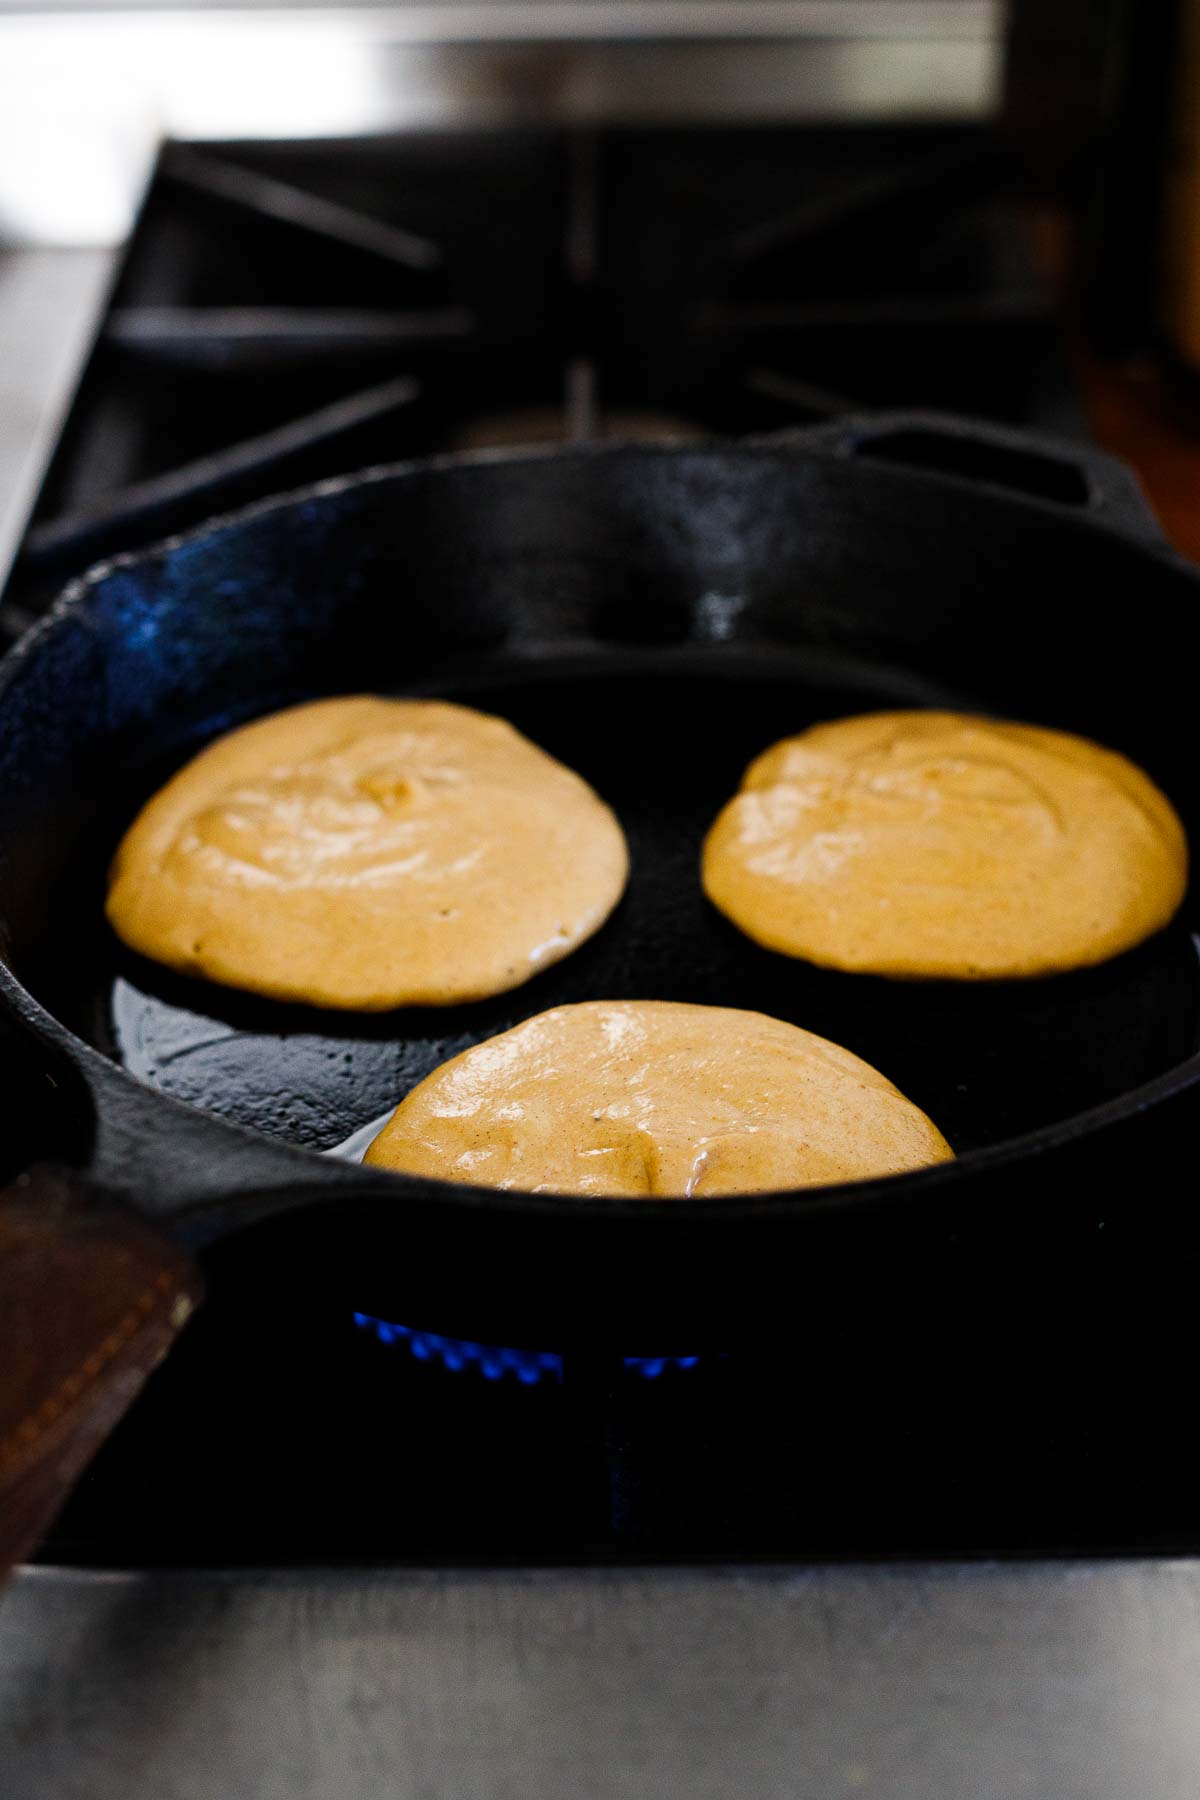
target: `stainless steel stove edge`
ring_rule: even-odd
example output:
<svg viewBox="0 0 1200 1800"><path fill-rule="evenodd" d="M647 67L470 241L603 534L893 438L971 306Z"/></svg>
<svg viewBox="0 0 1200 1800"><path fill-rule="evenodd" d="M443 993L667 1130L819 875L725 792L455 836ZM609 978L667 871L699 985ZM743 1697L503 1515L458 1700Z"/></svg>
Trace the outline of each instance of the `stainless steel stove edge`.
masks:
<svg viewBox="0 0 1200 1800"><path fill-rule="evenodd" d="M911 1800L982 1794L995 1800L1193 1800L1200 1757L1200 1562L1131 1559L1093 1562L504 1570L280 1571L126 1574L31 1567L0 1598L0 1757L5 1792L24 1799L161 1800L161 1796L431 1800L634 1800L660 1796Z"/></svg>

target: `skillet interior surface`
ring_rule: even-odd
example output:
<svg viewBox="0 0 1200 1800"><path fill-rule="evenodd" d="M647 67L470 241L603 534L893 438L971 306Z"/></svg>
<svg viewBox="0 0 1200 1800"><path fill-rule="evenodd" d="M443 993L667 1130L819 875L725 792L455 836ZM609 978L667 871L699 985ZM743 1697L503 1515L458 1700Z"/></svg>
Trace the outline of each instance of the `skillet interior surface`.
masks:
<svg viewBox="0 0 1200 1800"><path fill-rule="evenodd" d="M1093 971L1046 981L978 986L901 983L829 973L760 949L721 919L698 886L698 855L703 833L758 748L819 718L918 700L971 708L978 698L861 670L818 671L806 659L780 655L741 659L734 652L717 672L711 655L642 665L628 656L570 669L554 658L529 670L497 663L470 675L445 667L403 691L436 694L497 711L588 778L618 812L629 838L633 876L617 914L594 940L523 987L489 1001L451 1009L415 1009L369 1019L294 1008L178 977L122 949L102 923L103 861L84 863L69 888L77 904L61 929L79 960L41 971L42 992L61 1017L139 1077L196 1106L311 1150L330 1150L375 1120L445 1058L547 1007L595 997L672 999L763 1011L834 1039L879 1067L936 1120L959 1152L1004 1141L1116 1097L1178 1063L1196 1048L1200 967L1187 927L1178 925L1141 950Z"/></svg>
<svg viewBox="0 0 1200 1800"><path fill-rule="evenodd" d="M825 717L883 706L932 704L983 710L1087 732L1139 759L1169 792L1199 842L1190 741L1195 583L1177 563L1062 510L889 467L856 467L822 456L745 448L682 453L623 449L401 470L264 510L101 575L16 662L3 701L9 774L0 819L10 851L3 894L11 964L36 997L72 1030L151 1085L223 1118L316 1152L337 1148L449 1055L548 1006L591 997L652 997L756 1008L829 1036L876 1064L935 1119L960 1153L999 1143L1112 1100L1183 1062L1197 1050L1200 977L1189 911L1148 945L1099 969L1037 982L976 985L893 983L821 972L754 947L707 906L697 880L701 837L750 758L773 739ZM620 816L630 841L633 876L620 909L591 943L512 994L469 1007L364 1018L287 1007L174 976L122 950L102 921L104 868L138 803L198 746L226 726L312 694L365 690L450 697L500 713L589 779Z"/></svg>

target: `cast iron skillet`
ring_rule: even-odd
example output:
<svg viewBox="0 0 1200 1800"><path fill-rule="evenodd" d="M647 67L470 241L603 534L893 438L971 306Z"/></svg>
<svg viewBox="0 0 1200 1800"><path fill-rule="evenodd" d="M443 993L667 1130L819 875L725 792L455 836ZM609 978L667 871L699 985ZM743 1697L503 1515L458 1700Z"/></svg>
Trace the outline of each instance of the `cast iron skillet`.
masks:
<svg viewBox="0 0 1200 1800"><path fill-rule="evenodd" d="M0 666L0 907L3 1002L58 1086L58 1151L196 1248L243 1230L286 1285L316 1281L331 1302L478 1339L540 1346L597 1340L633 1352L697 1349L719 1332L792 1328L799 1315L858 1320L882 1296L1026 1271L1065 1255L1078 1280L1095 1245L1179 1238L1193 1211L1177 1153L1195 1129L1200 980L1190 911L1146 947L1090 973L994 986L896 984L819 972L753 947L706 905L696 877L701 835L753 753L820 717L913 703L981 709L1085 732L1130 754L1162 784L1200 844L1194 729L1198 575L1163 544L1131 477L1108 459L941 419L893 416L766 442L683 449L623 446L406 464L320 485L91 571ZM363 690L453 697L503 714L587 777L620 814L631 843L633 879L618 912L589 945L514 993L480 1005L367 1019L293 1009L172 976L120 949L102 920L104 867L138 802L202 743L234 724L310 696ZM758 1008L826 1034L877 1064L936 1119L962 1156L954 1165L881 1182L739 1200L591 1202L415 1182L325 1156L449 1054L550 1005L591 997L655 997Z"/></svg>

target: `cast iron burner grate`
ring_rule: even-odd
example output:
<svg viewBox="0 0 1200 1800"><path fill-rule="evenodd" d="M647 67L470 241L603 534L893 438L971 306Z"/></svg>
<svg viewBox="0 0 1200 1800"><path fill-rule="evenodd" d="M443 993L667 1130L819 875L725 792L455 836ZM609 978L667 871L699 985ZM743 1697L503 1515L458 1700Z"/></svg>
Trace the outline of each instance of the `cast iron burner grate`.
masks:
<svg viewBox="0 0 1200 1800"><path fill-rule="evenodd" d="M851 410L930 406L1069 432L1078 424L1058 350L1053 298L1001 156L978 126L877 128L446 132L318 143L166 145L8 589L10 627L38 611L61 582L90 563L272 492L409 454L535 441L577 441L613 436L677 440L772 430Z"/></svg>

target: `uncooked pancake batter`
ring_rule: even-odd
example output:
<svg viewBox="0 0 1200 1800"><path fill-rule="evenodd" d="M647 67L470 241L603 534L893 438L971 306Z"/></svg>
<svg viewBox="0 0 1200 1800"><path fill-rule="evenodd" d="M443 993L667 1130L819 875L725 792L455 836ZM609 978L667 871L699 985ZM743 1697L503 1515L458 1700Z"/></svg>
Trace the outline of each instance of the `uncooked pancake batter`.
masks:
<svg viewBox="0 0 1200 1800"><path fill-rule="evenodd" d="M949 1160L953 1153L933 1123L875 1069L840 1047L777 1019L741 1010L663 1002L592 1002L553 1009L466 1051L433 1072L409 1094L366 1153L365 1162L417 1175L505 1188L590 1196L706 1196L784 1189L870 1178Z"/></svg>
<svg viewBox="0 0 1200 1800"><path fill-rule="evenodd" d="M133 948L178 970L279 999L361 1010L467 1001L511 989L569 952L598 928L619 899L628 873L625 841L615 817L584 781L500 719L449 702L353 697L297 706L236 730L203 750L151 799L121 843L111 873L107 912L115 931Z"/></svg>
<svg viewBox="0 0 1200 1800"><path fill-rule="evenodd" d="M749 767L740 791L720 813L705 842L701 876L709 898L748 935L771 950L839 969L901 977L982 978L1037 976L1101 962L1141 942L1172 919L1187 886L1187 848L1183 828L1168 800L1141 770L1121 755L1067 733L951 712L881 712L818 725L769 749Z"/></svg>

